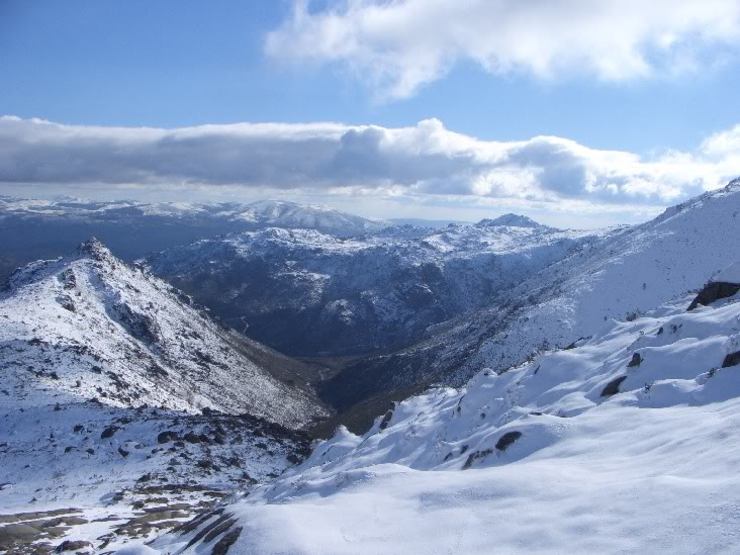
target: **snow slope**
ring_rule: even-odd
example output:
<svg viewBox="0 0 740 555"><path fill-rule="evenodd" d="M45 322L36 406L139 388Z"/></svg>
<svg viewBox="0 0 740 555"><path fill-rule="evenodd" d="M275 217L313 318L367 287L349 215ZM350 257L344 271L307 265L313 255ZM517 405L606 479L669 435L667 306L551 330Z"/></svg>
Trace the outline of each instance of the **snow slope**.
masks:
<svg viewBox="0 0 740 555"><path fill-rule="evenodd" d="M224 329L194 307L187 297L162 281L117 260L102 244L93 240L82 245L77 256L34 263L12 274L0 302L0 553L45 553L66 542L80 542L78 551L99 553L134 540L152 537L189 519L193 514L218 504L235 487L246 487L275 476L305 455L309 438L293 430L328 414L308 388L301 388L303 365Z"/></svg>
<svg viewBox="0 0 740 555"><path fill-rule="evenodd" d="M118 260L99 242L91 241L82 245L78 256L31 264L11 275L8 289L0 298L0 359L6 369L2 386L12 392L13 403L18 407L34 406L51 395L63 402L73 399L96 399L112 406L135 407L145 404L190 412L200 412L204 407L232 414L248 413L288 426L299 427L326 413L308 392L289 386L274 377L279 368L262 367L256 361L261 354L257 347L220 327L190 305L189 299L164 282ZM288 359L275 358L273 366L289 365Z"/></svg>
<svg viewBox="0 0 740 555"><path fill-rule="evenodd" d="M598 333L568 349L548 351L502 374L486 369L459 390L441 387L399 403L360 438L341 428L333 438L319 445L305 463L224 509L229 524L214 535L232 546L228 554L527 553L738 553L740 545L740 299L737 295L686 311L694 295L683 295L630 321L612 321ZM177 552L195 537L192 533L166 535L152 544L157 553ZM196 540L184 553L208 553L213 544ZM201 531L214 522L215 516L201 524Z"/></svg>

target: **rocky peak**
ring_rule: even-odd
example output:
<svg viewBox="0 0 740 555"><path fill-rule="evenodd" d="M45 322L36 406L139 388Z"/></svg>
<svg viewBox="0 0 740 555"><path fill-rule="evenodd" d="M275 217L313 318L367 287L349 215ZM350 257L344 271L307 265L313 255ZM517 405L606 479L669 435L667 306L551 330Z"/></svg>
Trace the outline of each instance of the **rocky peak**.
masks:
<svg viewBox="0 0 740 555"><path fill-rule="evenodd" d="M78 248L78 253L82 256L91 258L97 260L105 260L112 259L113 255L107 247L95 237L91 237L91 238L81 243Z"/></svg>

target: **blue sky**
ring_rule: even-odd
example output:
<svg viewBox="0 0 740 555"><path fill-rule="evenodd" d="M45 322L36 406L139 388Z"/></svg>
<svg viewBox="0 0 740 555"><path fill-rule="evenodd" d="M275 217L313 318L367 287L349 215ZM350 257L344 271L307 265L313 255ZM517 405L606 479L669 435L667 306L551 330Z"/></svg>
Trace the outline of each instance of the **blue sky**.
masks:
<svg viewBox="0 0 740 555"><path fill-rule="evenodd" d="M449 131L482 141L527 141L539 135L558 136L591 149L625 151L647 162L665 162L666 152L675 151L706 161L702 146L711 135L726 133L740 122L740 62L736 3L714 0L706 4L685 0L686 13L667 27L661 14L627 0L616 18L610 13L583 14L576 1L562 0L562 17L545 9L515 17L522 7L503 0L458 16L453 2L411 0L381 14L371 0L297 3L287 1L79 0L1 0L0 9L0 113L24 119L38 118L72 126L144 126L169 128L242 122L301 123L338 122L347 126L373 125L388 129L415 128L420 121L435 118ZM425 198L426 208L402 214L455 217L465 198ZM649 213L670 200L697 192L696 176L691 173L691 183L674 196L651 193L622 204L646 206ZM520 37L524 48L511 48L486 38L497 33ZM635 44L603 42L598 26ZM2 175L0 179L15 193L24 177ZM388 193L395 176L384 176L384 199L406 197ZM339 35L328 38L327 13ZM722 169L711 176L724 179L729 163L723 158ZM601 61L619 50L612 66ZM463 28L463 38L449 30L456 24ZM28 196L47 190L37 183ZM331 196L304 190L295 195ZM469 23L486 19L479 30ZM537 37L553 32L542 44ZM572 41L574 53L564 48ZM352 186L362 186L360 175ZM709 178L700 187L711 187Z"/></svg>

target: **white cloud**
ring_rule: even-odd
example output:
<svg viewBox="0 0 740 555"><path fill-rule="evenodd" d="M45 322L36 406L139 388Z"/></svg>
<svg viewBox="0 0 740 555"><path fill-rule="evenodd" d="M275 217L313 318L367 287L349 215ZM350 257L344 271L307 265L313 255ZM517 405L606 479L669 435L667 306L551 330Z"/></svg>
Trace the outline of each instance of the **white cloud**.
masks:
<svg viewBox="0 0 740 555"><path fill-rule="evenodd" d="M740 173L740 126L710 137L693 153L671 151L647 160L631 152L593 149L561 137L542 136L519 142L485 141L447 130L439 120L425 120L412 127L350 126L332 123L208 125L175 129L104 127L61 125L42 120L1 117L0 122L0 183L15 190L25 186L33 197L45 188L126 186L132 192L155 189L211 191L217 195L234 190L319 195L341 199L351 195L368 199L394 199L439 205L507 203L511 206L556 210L564 208L612 211L617 207L639 207L655 209L723 184Z"/></svg>
<svg viewBox="0 0 740 555"><path fill-rule="evenodd" d="M341 0L323 9L314 9L309 0L296 0L292 17L267 36L265 46L267 54L273 58L299 62L340 63L377 89L382 97L401 98L413 95L421 85L440 79L459 60L472 60L491 73L526 72L542 78L551 78L568 72L587 72L605 80L621 80L648 76L657 71L674 72L699 68L706 49L718 46L736 46L740 40L740 2L733 0Z"/></svg>

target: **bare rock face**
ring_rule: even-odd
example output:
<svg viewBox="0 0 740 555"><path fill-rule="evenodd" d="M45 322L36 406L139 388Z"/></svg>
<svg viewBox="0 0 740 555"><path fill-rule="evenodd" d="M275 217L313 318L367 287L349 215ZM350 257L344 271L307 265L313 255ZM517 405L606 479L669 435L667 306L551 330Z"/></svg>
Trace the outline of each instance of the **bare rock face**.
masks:
<svg viewBox="0 0 740 555"><path fill-rule="evenodd" d="M693 310L700 305L707 306L720 299L732 297L740 291L740 283L720 282L708 282L688 307L689 311Z"/></svg>
<svg viewBox="0 0 740 555"><path fill-rule="evenodd" d="M110 306L109 313L112 318L120 323L127 331L133 337L147 344L153 344L159 342L160 332L159 327L152 316L134 310L127 304L123 302L116 302Z"/></svg>

